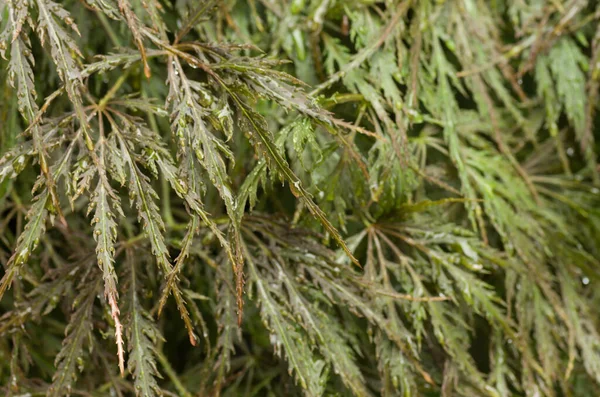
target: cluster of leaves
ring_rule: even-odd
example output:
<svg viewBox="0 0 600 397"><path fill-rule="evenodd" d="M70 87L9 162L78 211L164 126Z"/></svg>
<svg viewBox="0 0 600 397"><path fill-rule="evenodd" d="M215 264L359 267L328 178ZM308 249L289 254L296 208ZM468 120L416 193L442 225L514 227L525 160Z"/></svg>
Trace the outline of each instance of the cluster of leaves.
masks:
<svg viewBox="0 0 600 397"><path fill-rule="evenodd" d="M8 396L40 395L319 396L599 396L600 392L600 293L600 170L598 164L600 65L600 6L589 0L417 0L175 0L0 0L0 85L4 95L0 103L0 390Z"/></svg>

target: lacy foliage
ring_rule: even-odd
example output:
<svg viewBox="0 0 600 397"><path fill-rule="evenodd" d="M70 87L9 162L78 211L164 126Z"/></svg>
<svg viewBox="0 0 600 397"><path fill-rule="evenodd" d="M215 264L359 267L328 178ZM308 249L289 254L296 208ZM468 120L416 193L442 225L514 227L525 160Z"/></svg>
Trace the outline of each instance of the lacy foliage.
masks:
<svg viewBox="0 0 600 397"><path fill-rule="evenodd" d="M600 10L594 1L274 0L81 0L0 0L1 89L0 170L0 389L7 395L276 396L591 396L600 394L600 263L600 170L598 166L600 59Z"/></svg>

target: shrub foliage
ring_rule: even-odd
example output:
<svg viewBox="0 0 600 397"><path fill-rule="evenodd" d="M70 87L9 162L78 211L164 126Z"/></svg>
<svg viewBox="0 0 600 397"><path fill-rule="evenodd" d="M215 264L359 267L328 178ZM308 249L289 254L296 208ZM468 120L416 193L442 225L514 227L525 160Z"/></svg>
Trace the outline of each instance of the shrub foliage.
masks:
<svg viewBox="0 0 600 397"><path fill-rule="evenodd" d="M600 396L600 226L597 110L600 79L600 7L588 0L173 0L0 0L1 91L0 108L0 389L8 396L170 396L551 396Z"/></svg>

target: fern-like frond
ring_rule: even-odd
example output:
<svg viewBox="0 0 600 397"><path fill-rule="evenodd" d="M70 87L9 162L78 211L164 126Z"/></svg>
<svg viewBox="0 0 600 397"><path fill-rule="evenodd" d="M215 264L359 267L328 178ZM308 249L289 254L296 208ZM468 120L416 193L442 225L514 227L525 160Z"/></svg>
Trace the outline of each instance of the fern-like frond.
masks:
<svg viewBox="0 0 600 397"><path fill-rule="evenodd" d="M55 359L56 372L53 376L53 382L48 391L48 396L57 396L70 395L77 379L77 373L83 371L85 363L84 358L86 345L89 351L93 345L92 329L93 329L92 317L93 311L93 304L98 291L99 283L94 281L89 281L88 285L82 288L72 305L75 309L71 316L70 321L65 330L65 337L62 348Z"/></svg>
<svg viewBox="0 0 600 397"><path fill-rule="evenodd" d="M130 295L126 326L128 342L129 358L127 363L127 367L134 377L134 385L136 396L154 396L161 395L161 390L157 382L156 378L160 376L156 365L155 354L156 345L162 338L159 331L141 304L139 296L136 263L132 256L134 254L129 251L127 261L130 266L129 273L130 278L129 291Z"/></svg>

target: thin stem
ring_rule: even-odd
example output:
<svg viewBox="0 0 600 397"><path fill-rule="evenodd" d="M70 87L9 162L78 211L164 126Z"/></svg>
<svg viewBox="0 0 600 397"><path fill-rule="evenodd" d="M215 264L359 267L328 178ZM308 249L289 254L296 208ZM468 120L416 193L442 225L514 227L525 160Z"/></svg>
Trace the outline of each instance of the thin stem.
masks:
<svg viewBox="0 0 600 397"><path fill-rule="evenodd" d="M178 377L175 371L171 366L167 359L162 352L157 350L156 355L158 360L162 366L166 374L169 378L178 392L180 396L188 397L192 397L192 394L187 390Z"/></svg>
<svg viewBox="0 0 600 397"><path fill-rule="evenodd" d="M122 45L118 37L110 25L110 23L108 19L104 14L103 12L99 11L96 12L96 13L101 23L105 29L108 36L115 47L122 47Z"/></svg>
<svg viewBox="0 0 600 397"><path fill-rule="evenodd" d="M99 111L104 111L108 102L114 97L122 85L126 80L129 74L129 70L128 70L120 76L117 81L105 95L98 103L98 107Z"/></svg>

